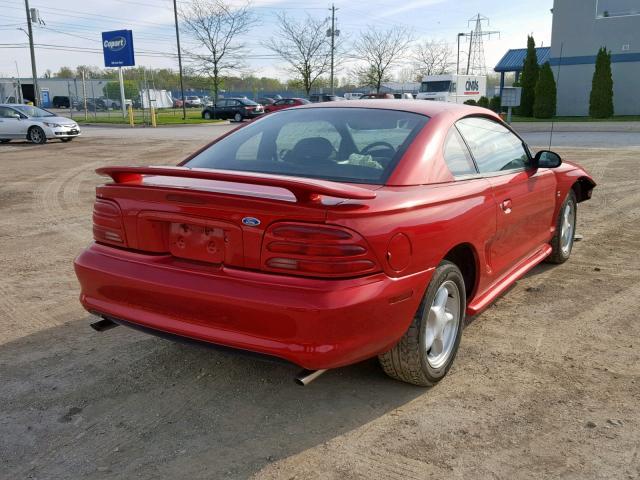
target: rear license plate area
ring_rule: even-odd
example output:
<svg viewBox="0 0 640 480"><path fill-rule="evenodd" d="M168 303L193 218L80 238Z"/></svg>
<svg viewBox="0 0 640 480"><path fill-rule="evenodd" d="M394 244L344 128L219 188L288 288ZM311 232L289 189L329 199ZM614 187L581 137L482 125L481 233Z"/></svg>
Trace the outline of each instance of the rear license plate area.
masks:
<svg viewBox="0 0 640 480"><path fill-rule="evenodd" d="M187 223L170 223L169 244L170 252L173 256L186 259L219 264L223 262L225 258L225 232L222 228L207 226L196 225Z"/></svg>

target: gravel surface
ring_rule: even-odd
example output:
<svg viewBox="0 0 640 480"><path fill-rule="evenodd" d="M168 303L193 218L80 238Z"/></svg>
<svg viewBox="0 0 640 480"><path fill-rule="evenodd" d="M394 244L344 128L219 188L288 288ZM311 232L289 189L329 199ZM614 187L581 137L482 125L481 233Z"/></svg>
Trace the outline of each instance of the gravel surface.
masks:
<svg viewBox="0 0 640 480"><path fill-rule="evenodd" d="M105 164L173 164L228 126L137 131L136 136L123 129L85 129L86 136L68 144L52 143L42 146L14 143L0 146L0 446L0 479L245 479L413 479L442 478L471 479L640 479L640 325L637 314L640 292L640 150L604 143L607 149L557 148L564 158L577 160L590 170L599 184L591 201L578 205L578 232L583 235L568 263L560 266L540 265L466 327L456 363L447 378L433 389L422 389L387 379L374 360L329 372L305 389L293 384L294 368L169 342L122 327L99 334L89 329L90 316L80 307L72 260L91 239L91 212L95 186L101 181L92 170Z"/></svg>

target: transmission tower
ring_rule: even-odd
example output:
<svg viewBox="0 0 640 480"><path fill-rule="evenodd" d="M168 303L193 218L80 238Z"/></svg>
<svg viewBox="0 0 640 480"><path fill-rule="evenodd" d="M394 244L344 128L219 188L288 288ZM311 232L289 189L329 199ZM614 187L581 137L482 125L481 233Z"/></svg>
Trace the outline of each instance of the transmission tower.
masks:
<svg viewBox="0 0 640 480"><path fill-rule="evenodd" d="M471 74L476 75L486 75L487 71L486 67L484 51L484 37L491 38L491 35L499 35L500 31L483 31L483 22L489 27L489 19L478 13L468 21L468 25L475 24L475 28L468 34L469 38L469 48L467 66L467 75Z"/></svg>

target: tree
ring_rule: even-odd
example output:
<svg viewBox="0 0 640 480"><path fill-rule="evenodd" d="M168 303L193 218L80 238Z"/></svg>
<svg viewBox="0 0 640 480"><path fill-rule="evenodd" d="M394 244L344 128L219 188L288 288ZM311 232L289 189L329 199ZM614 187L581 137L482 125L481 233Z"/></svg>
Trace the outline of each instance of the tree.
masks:
<svg viewBox="0 0 640 480"><path fill-rule="evenodd" d="M557 92L555 80L549 62L546 62L540 70L538 80L535 89L535 99L533 109L533 115L537 118L552 118L556 113Z"/></svg>
<svg viewBox="0 0 640 480"><path fill-rule="evenodd" d="M361 84L375 88L377 93L379 93L382 82L390 80L391 69L407 56L407 49L412 41L412 35L406 28L399 26L384 30L380 30L372 26L367 29L355 42L353 48L356 57L363 62L362 66L356 68L355 73Z"/></svg>
<svg viewBox="0 0 640 480"><path fill-rule="evenodd" d="M193 62L193 66L196 71L207 75L213 81L213 92L216 99L221 88L223 75L227 72L239 69L243 66L242 59L245 46L237 38L248 32L255 20L247 2L241 6L236 6L221 0L192 0L180 9L180 15L188 33L194 38L201 48L199 52L189 52Z"/></svg>
<svg viewBox="0 0 640 480"><path fill-rule="evenodd" d="M278 14L278 24L276 36L269 43L265 43L264 46L280 56L288 65L288 70L296 77L294 78L305 91L307 95L322 76L330 71L331 47L326 33L330 25L327 19L319 20L307 15L306 20L298 22L289 18L284 14Z"/></svg>
<svg viewBox="0 0 640 480"><path fill-rule="evenodd" d="M104 71L99 68L100 67L85 65L78 65L76 68L76 72L75 77L78 78L82 77L84 71L85 78L99 78L104 76Z"/></svg>
<svg viewBox="0 0 640 480"><path fill-rule="evenodd" d="M118 81L109 81L105 86L104 93L107 98L114 99L120 99L120 86ZM123 82L125 97L127 99L132 99L137 98L139 94L136 82L130 80L126 80Z"/></svg>
<svg viewBox="0 0 640 480"><path fill-rule="evenodd" d="M435 75L439 75L449 73L455 64L453 56L453 52L446 42L442 41L427 40L417 46L413 54L413 58L416 63L416 70L420 76Z"/></svg>
<svg viewBox="0 0 640 480"><path fill-rule="evenodd" d="M54 77L67 79L71 79L75 77L75 75L72 69L64 66L59 69L57 73L54 74Z"/></svg>
<svg viewBox="0 0 640 480"><path fill-rule="evenodd" d="M535 100L535 89L539 73L539 69L537 56L535 48L535 42L533 36L528 36L527 45L527 53L525 59L520 82L522 89L521 103L519 109L520 115L530 117L533 115L533 107Z"/></svg>
<svg viewBox="0 0 640 480"><path fill-rule="evenodd" d="M608 118L614 115L613 96L613 83L611 67L611 53L607 51L606 47L601 47L598 51L590 96L589 111L590 116L597 118Z"/></svg>

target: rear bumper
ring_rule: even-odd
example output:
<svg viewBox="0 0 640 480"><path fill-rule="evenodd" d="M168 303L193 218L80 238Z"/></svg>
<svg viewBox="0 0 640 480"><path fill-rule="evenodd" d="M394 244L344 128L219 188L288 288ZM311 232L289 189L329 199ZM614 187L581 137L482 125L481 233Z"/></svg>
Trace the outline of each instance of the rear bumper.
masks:
<svg viewBox="0 0 640 480"><path fill-rule="evenodd" d="M215 268L175 261L172 257L141 254L93 244L76 258L75 270L81 285L81 302L88 311L123 320L132 324L188 338L279 357L308 369L333 368L357 362L388 350L405 332L414 315L433 270L397 279L393 279L383 274L348 280L326 280L299 278L226 268Z"/></svg>

